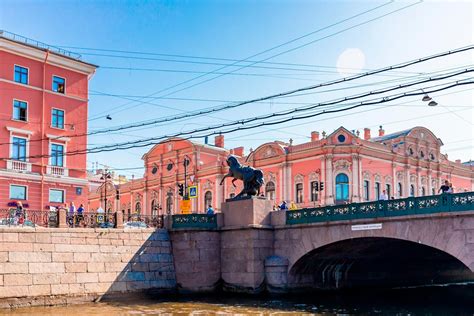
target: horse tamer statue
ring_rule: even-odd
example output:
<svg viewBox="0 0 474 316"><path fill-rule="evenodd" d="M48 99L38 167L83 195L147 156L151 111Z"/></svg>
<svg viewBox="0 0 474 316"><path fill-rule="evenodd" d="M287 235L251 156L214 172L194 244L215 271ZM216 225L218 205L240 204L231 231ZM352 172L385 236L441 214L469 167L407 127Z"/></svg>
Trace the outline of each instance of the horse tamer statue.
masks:
<svg viewBox="0 0 474 316"><path fill-rule="evenodd" d="M257 169L247 166L242 166L234 155L229 155L227 159L227 163L229 167L229 171L223 178L220 183L221 186L224 182L225 178L229 177L233 177L232 184L236 187L234 183L237 180L242 180L244 186L242 191L231 200L236 200L241 199L244 195L248 196L252 196L259 195L261 186L264 184L263 173L261 170Z"/></svg>

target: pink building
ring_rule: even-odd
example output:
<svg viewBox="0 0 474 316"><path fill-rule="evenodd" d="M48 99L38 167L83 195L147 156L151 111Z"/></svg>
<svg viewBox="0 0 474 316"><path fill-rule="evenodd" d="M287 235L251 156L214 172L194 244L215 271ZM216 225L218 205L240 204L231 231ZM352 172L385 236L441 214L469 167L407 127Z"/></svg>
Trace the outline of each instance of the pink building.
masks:
<svg viewBox="0 0 474 316"><path fill-rule="evenodd" d="M296 145L278 141L263 144L246 156L242 147L228 150L224 148L224 136L216 136L214 147L176 138L168 140L154 146L143 157L145 168L145 176L122 185L108 187L108 209L121 210L125 213L139 212L145 214L179 213L179 205L181 198L178 194L178 184L184 183L184 160L188 160L186 184L197 186L198 197L192 200L192 212L203 213L209 204L219 211L222 202L240 192L240 187L234 188L229 178L222 187L218 184L227 172L226 157L230 154L238 155L240 162L263 170L266 184L262 191L269 198L279 203L283 200L295 202L298 207L313 207L319 205L369 201L378 200L384 189L389 197L399 198L437 194L443 181L448 180L453 183L455 192L472 191L474 187L474 167L459 161L453 162L439 152L443 142L425 127L416 127L403 131L385 135L381 126L377 137L372 137L370 129L365 129L362 137L341 127L329 135L321 137L318 132L311 132L311 142ZM101 204L104 192L103 187L90 194L89 207L95 209Z"/></svg>
<svg viewBox="0 0 474 316"><path fill-rule="evenodd" d="M87 145L87 124L88 102L88 81L94 73L97 66L82 61L71 53L11 33L0 31L0 154L0 209L15 205L15 201L21 201L31 210L44 210L51 206L56 206L73 201L77 204L88 202L88 183L86 175L86 154L67 156L65 152L85 150Z"/></svg>

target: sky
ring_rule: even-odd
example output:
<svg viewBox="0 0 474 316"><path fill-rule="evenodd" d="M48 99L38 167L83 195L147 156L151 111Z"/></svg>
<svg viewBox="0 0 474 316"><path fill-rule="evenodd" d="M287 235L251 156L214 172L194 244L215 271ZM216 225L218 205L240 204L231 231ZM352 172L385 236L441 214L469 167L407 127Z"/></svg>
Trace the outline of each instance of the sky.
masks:
<svg viewBox="0 0 474 316"><path fill-rule="evenodd" d="M474 1L302 1L298 0L226 1L42 1L0 0L0 28L27 37L81 54L81 59L100 66L90 82L89 132L149 120L167 118L206 108L262 97L338 79L470 45L474 42ZM279 140L296 144L309 141L311 131L331 133L340 126L356 131L368 127L375 136L381 124L388 134L420 125L428 128L443 141L442 153L447 153L450 160L460 159L466 161L474 158L474 91L471 84L429 94L439 105L430 107L417 96L332 114L324 114L281 124L225 134L225 147L230 148L245 146L246 153L266 142ZM244 105L235 109L118 132L89 136L89 148L151 137L157 138L270 113L278 112L429 78L474 67L474 54L471 50L409 67L313 90L309 93ZM138 177L143 174L141 157L151 146L119 151L88 154L88 168L95 162L122 170L117 173ZM473 77L471 72L448 79L417 85L403 92L435 86ZM196 142L204 142L204 138L196 138ZM216 133L225 129L213 128Z"/></svg>

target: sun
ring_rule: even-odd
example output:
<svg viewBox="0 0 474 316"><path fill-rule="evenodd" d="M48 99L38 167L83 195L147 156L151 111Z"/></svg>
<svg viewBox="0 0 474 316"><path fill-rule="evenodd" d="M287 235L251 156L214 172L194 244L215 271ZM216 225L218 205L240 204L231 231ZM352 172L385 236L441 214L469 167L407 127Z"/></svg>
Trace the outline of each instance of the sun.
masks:
<svg viewBox="0 0 474 316"><path fill-rule="evenodd" d="M365 56L361 49L355 48L348 48L343 51L339 56L336 64L338 73L343 76L347 76L353 74L358 73L364 68L365 64Z"/></svg>

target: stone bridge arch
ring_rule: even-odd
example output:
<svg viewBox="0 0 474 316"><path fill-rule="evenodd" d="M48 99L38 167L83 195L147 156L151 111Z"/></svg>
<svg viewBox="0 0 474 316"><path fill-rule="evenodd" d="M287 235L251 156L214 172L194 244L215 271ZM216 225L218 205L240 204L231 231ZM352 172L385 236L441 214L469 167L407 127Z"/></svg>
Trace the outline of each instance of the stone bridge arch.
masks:
<svg viewBox="0 0 474 316"><path fill-rule="evenodd" d="M284 229L275 230L275 255L288 258L288 280L289 284L297 282L305 283L305 280L298 280L297 271L301 272L301 261L322 249L331 249L331 245L344 245L360 246L356 241L370 241L383 252L383 247L397 247L403 256L403 245L415 254L417 250L426 251L442 261L450 258L453 267L461 271L463 276L474 279L474 218L470 216L454 216L449 217L437 216L383 219L367 221L357 223L351 222L345 222L323 223L307 225L301 225ZM381 224L381 229L355 230L353 226L361 224ZM320 261L314 261L315 264L330 264ZM341 264L335 261L334 265Z"/></svg>

